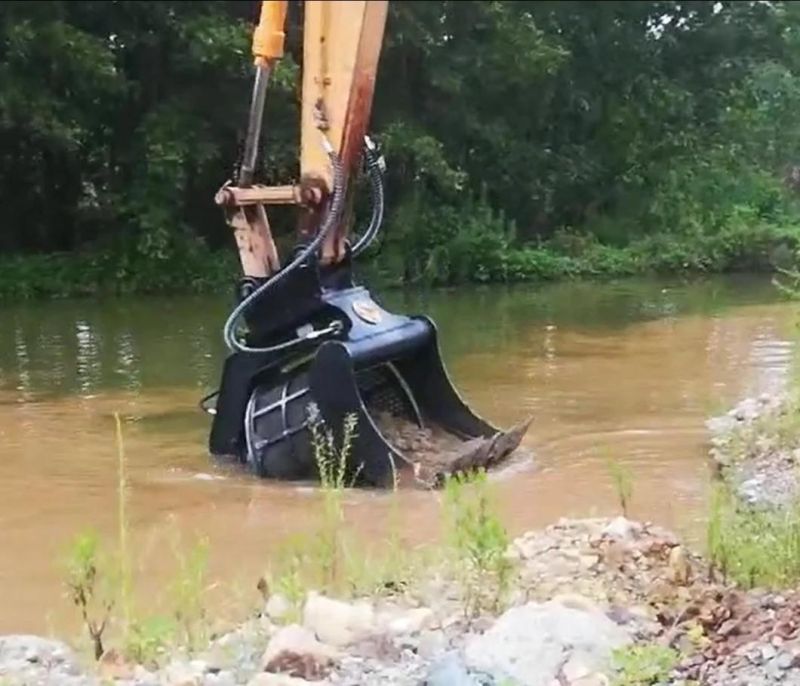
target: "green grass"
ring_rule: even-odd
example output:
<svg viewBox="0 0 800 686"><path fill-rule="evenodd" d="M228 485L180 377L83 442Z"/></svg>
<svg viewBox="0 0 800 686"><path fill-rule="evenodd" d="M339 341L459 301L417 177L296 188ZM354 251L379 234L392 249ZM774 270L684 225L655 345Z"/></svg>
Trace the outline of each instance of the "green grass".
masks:
<svg viewBox="0 0 800 686"><path fill-rule="evenodd" d="M431 557L429 550L408 551L401 534L400 499L395 478L395 486L386 496L389 500L388 529L382 543L369 547L360 539L347 520L344 503L347 490L358 474L348 473L348 462L357 431L356 419L353 415L345 418L339 442L329 427L325 426L316 408L309 407L312 443L319 476L319 493L320 503L317 522L310 532L296 533L285 540L271 557L263 584L268 593L279 593L291 604L288 622L298 618L307 592L312 589L341 597L375 596L395 593L405 588Z"/></svg>
<svg viewBox="0 0 800 686"><path fill-rule="evenodd" d="M716 484L713 488L707 534L707 549L714 571L726 579L732 580L746 588L760 587L779 588L794 587L800 580L800 502L782 509L757 510L739 501L724 484Z"/></svg>
<svg viewBox="0 0 800 686"><path fill-rule="evenodd" d="M400 494L396 487L385 496L389 499L388 530L382 544L367 548L348 525L343 506L344 491L353 476L346 476L346 466L357 428L352 417L345 420L341 443L337 444L333 434L316 419L312 424L312 437L320 475L320 522L312 531L289 537L272 557L262 587L268 593L279 593L290 602L291 610L285 621L294 621L299 617L307 592L312 589L341 597L355 597L403 594L420 578L440 570L454 580L461 590L466 616L473 617L486 612L499 612L504 606L516 570L506 555L510 540L498 514L485 472L454 476L447 480L444 490L443 525L446 533L443 546L423 546L410 550L401 536Z"/></svg>
<svg viewBox="0 0 800 686"><path fill-rule="evenodd" d="M506 555L510 540L498 515L489 487L487 476L483 470L473 474L451 476L446 480L444 492L447 541L451 553L456 577L460 582L463 594L465 611L468 617L479 615L484 612L498 612L503 608L515 570L512 563Z"/></svg>
<svg viewBox="0 0 800 686"><path fill-rule="evenodd" d="M630 504L633 496L633 477L629 468L617 460L609 459L607 465L608 471L612 481L617 499L620 507L621 514L627 519L629 515Z"/></svg>
<svg viewBox="0 0 800 686"><path fill-rule="evenodd" d="M128 540L129 536L128 503L128 493L126 459L121 419L118 413L114 413L117 454L118 479L117 488L118 520L118 544L120 603L122 612L123 632L127 633L131 624L132 616L132 593L133 589L132 568Z"/></svg>
<svg viewBox="0 0 800 686"><path fill-rule="evenodd" d="M652 686L666 682L672 670L678 663L680 655L676 650L655 644L629 646L613 651L612 660L615 671L611 686Z"/></svg>
<svg viewBox="0 0 800 686"><path fill-rule="evenodd" d="M94 532L84 532L73 539L68 551L65 567L65 582L70 600L80 613L84 625L92 644L92 651L95 659L99 659L104 652L104 636L116 603L116 595L108 585L109 577L104 572L107 567L100 548L99 539Z"/></svg>
<svg viewBox="0 0 800 686"><path fill-rule="evenodd" d="M132 561L138 556L130 541L129 498L125 447L120 417L115 412L115 431L117 462L117 538L115 546L107 550L96 533L89 531L76 536L69 548L65 566L65 582L69 597L78 610L92 645L92 653L97 660L111 647L116 647L126 658L140 663L155 664L169 646L181 646L193 651L207 639L207 620L204 601L207 588L206 577L208 546L204 539L188 547L176 538L172 547L175 563L174 578L166 587L165 611L161 614L155 612L156 603L152 597L138 605Z"/></svg>

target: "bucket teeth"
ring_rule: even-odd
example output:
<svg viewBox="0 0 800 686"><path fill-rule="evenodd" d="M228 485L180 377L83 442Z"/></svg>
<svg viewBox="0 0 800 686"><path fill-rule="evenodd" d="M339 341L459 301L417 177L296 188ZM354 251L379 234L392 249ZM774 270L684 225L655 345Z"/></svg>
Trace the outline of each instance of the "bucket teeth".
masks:
<svg viewBox="0 0 800 686"><path fill-rule="evenodd" d="M481 437L468 440L457 450L441 456L437 463L426 465L419 462L414 462L414 475L417 482L428 488L439 488L443 486L447 478L459 474L465 474L482 469L488 470L497 467L506 462L519 445L532 422L532 417L505 432L499 432L488 438Z"/></svg>

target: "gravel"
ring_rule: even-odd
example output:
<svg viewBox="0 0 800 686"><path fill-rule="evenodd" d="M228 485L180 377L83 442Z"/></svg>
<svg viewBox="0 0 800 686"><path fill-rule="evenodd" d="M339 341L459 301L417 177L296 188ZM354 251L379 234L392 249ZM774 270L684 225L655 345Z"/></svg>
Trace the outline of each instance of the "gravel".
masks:
<svg viewBox="0 0 800 686"><path fill-rule="evenodd" d="M796 400L786 392L761 395L757 398L746 398L726 414L708 420L707 426L712 435L711 455L718 467L719 472L743 502L755 507L763 508L784 507L794 501L800 493L800 482L798 478L798 465L800 461L800 444L796 445L794 436L786 436L769 425L780 423L787 413L796 411Z"/></svg>

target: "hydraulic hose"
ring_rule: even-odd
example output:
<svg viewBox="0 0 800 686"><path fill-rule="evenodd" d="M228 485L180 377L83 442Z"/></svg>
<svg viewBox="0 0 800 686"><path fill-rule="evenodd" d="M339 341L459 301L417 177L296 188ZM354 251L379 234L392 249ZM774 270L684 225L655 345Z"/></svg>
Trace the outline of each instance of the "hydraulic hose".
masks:
<svg viewBox="0 0 800 686"><path fill-rule="evenodd" d="M373 143L369 138L365 138L364 152L370 184L370 191L372 202L372 212L370 222L367 228L358 240L352 250L353 257L359 255L370 246L376 237L384 218L385 206L385 191L383 174L384 168L384 160Z"/></svg>
<svg viewBox="0 0 800 686"><path fill-rule="evenodd" d="M323 143L333 169L333 190L328 211L314 239L285 267L277 272L238 304L230 314L224 326L223 335L226 344L230 350L251 353L272 353L287 349L304 341L319 337L325 333L334 333L342 327L333 325L322 331L313 331L308 335L299 337L271 346L257 348L248 346L236 337L236 327L239 320L247 309L256 301L274 288L292 272L308 260L320 247L326 237L336 224L343 210L345 197L345 184L344 171L337 155L327 138L323 137Z"/></svg>

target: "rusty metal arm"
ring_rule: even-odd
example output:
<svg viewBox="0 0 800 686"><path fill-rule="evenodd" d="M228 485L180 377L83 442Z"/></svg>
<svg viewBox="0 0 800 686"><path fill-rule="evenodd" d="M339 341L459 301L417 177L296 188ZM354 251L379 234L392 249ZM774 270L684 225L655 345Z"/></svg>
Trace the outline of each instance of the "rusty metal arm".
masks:
<svg viewBox="0 0 800 686"><path fill-rule="evenodd" d="M357 170L373 98L376 73L388 9L388 0L305 0L304 41L300 159L301 177L299 185L269 186L253 185L267 87L271 70L283 53L287 0L265 0L261 5L260 18L253 37L255 75L242 165L235 185L228 183L216 194L215 202L224 209L228 223L234 230L244 275L265 278L280 268L279 258L269 226L265 206L271 204L294 204L306 207L300 230L308 238L316 234L333 190L333 174L329 154L330 145L340 161L345 184ZM323 263L338 262L344 255L347 219L343 217L325 239L321 250Z"/></svg>
<svg viewBox="0 0 800 686"><path fill-rule="evenodd" d="M283 54L285 33L284 28L287 6L286 0L264 0L261 4L259 22L254 32L252 44L255 72L244 152L236 188L227 184L217 194L215 201L224 207L227 222L234 232L244 276L265 277L280 269L279 255L271 233L263 202L236 202L237 192L246 192L252 184L257 158L267 87L271 71L277 61Z"/></svg>
<svg viewBox="0 0 800 686"><path fill-rule="evenodd" d="M220 206L225 207L243 206L260 204L271 205L318 205L322 199L322 191L317 188L308 188L297 185L269 186L256 184L245 188L237 186L225 185L218 191L215 197L215 203Z"/></svg>

